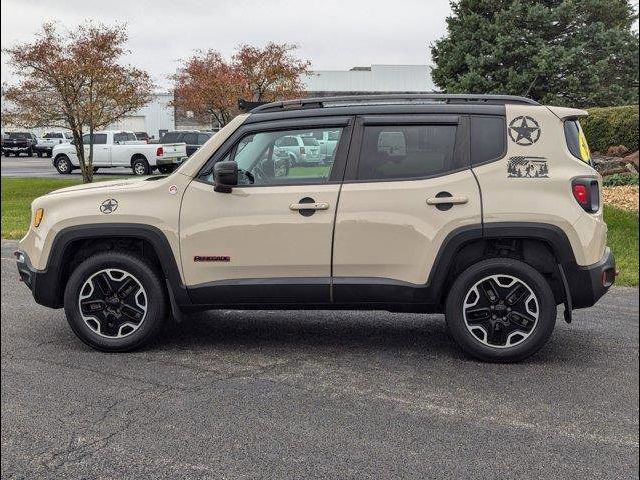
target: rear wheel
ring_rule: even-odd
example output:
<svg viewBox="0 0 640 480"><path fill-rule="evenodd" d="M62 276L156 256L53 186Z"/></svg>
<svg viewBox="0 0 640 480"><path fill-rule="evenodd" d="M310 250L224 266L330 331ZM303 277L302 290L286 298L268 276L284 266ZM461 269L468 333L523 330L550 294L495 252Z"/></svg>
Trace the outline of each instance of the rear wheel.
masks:
<svg viewBox="0 0 640 480"><path fill-rule="evenodd" d="M57 171L61 174L70 174L72 170L72 165L69 158L65 155L61 155L56 158L55 163L55 167Z"/></svg>
<svg viewBox="0 0 640 480"><path fill-rule="evenodd" d="M37 155L40 159L42 156L42 152L38 151L37 154Z"/></svg>
<svg viewBox="0 0 640 480"><path fill-rule="evenodd" d="M144 157L137 157L132 160L132 170L135 175L150 175L150 169L149 165L147 161Z"/></svg>
<svg viewBox="0 0 640 480"><path fill-rule="evenodd" d="M538 351L548 340L555 325L557 309L554 296L548 283L540 273L526 263L514 259L496 258L478 262L467 269L454 281L446 301L446 319L448 328L452 336L465 352L482 360L498 362L514 362L528 357Z"/></svg>
<svg viewBox="0 0 640 480"><path fill-rule="evenodd" d="M164 320L167 312L165 291L160 277L156 270L140 258L126 252L111 251L93 255L79 265L72 273L66 286L64 298L64 307L68 322L75 334L85 343L93 348L104 351L117 352L133 350L140 347L153 338Z"/></svg>
<svg viewBox="0 0 640 480"><path fill-rule="evenodd" d="M29 148L26 153L27 153L28 158L29 157L32 157L33 155L33 150L30 148Z"/></svg>

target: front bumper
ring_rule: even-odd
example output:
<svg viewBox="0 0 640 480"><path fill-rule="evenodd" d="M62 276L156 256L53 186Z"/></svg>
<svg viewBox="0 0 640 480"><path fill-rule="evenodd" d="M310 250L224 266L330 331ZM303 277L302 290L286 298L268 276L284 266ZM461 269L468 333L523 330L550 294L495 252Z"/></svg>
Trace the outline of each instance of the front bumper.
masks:
<svg viewBox="0 0 640 480"><path fill-rule="evenodd" d="M17 262L17 267L20 279L31 291L36 302L44 306L52 308L61 308L62 306L59 293L58 276L46 270L42 271L38 270L33 267L27 254L20 250L13 252Z"/></svg>
<svg viewBox="0 0 640 480"><path fill-rule="evenodd" d="M614 256L610 249L606 248L603 256L600 261L592 265L587 266L569 265L563 265L564 272L566 277L571 296L573 309L586 308L594 305L609 289L614 283L617 274L615 260Z"/></svg>
<svg viewBox="0 0 640 480"><path fill-rule="evenodd" d="M30 149L29 148L28 146L3 146L1 151L16 152L26 152Z"/></svg>

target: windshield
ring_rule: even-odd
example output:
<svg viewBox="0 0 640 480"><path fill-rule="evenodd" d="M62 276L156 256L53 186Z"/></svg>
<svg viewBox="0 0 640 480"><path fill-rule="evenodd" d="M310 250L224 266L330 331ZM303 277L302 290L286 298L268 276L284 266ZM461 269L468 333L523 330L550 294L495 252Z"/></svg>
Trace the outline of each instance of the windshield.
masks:
<svg viewBox="0 0 640 480"><path fill-rule="evenodd" d="M29 133L19 132L12 132L14 133L9 133L8 136L9 139L26 139L30 138L30 134Z"/></svg>

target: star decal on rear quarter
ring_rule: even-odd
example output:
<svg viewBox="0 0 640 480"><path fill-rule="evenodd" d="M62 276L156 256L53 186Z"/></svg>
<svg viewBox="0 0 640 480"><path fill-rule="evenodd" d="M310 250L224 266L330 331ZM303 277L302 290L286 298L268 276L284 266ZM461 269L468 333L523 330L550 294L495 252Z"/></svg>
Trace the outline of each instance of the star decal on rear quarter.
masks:
<svg viewBox="0 0 640 480"><path fill-rule="evenodd" d="M108 199L104 201L103 201L101 205L100 206L100 211L105 214L109 214L113 212L117 209L118 205L118 204L117 200L113 199Z"/></svg>
<svg viewBox="0 0 640 480"><path fill-rule="evenodd" d="M541 135L541 130L537 121L529 116L519 116L512 120L509 125L509 136L514 143L523 146L528 146L537 142Z"/></svg>

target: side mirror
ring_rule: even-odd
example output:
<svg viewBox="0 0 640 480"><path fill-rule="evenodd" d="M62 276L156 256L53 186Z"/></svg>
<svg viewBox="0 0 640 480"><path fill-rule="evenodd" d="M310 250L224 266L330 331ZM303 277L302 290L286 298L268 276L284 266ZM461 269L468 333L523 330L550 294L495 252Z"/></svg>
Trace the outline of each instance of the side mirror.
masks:
<svg viewBox="0 0 640 480"><path fill-rule="evenodd" d="M222 161L224 162L219 162L214 165L214 191L222 193L231 193L232 187L238 185L238 167L236 161Z"/></svg>

